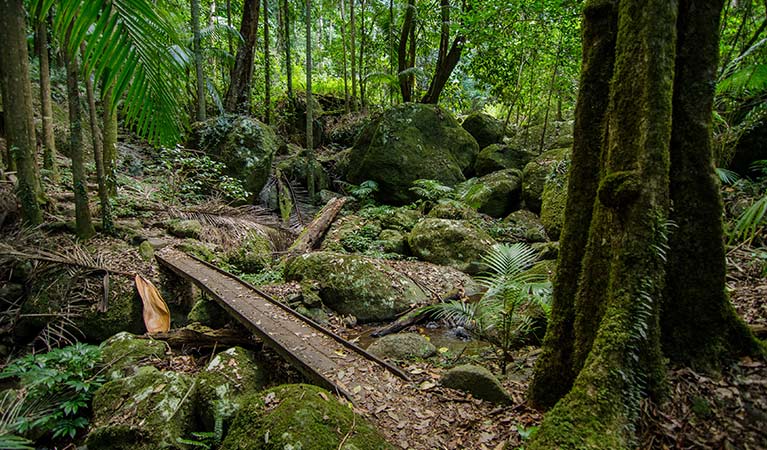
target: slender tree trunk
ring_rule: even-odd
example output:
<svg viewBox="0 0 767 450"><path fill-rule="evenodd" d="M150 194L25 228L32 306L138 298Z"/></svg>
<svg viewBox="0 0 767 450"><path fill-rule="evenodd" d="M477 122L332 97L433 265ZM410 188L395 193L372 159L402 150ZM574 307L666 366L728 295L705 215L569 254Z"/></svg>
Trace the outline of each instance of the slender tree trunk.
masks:
<svg viewBox="0 0 767 450"><path fill-rule="evenodd" d="M357 111L357 89L356 72L357 74L356 65L356 29L355 6L355 0L350 0L350 43L351 65L352 98L351 96L352 106L352 110Z"/></svg>
<svg viewBox="0 0 767 450"><path fill-rule="evenodd" d="M287 86L289 100L294 98L293 90L292 63L291 54L290 24L290 13L288 0L283 0L283 5L285 17L284 22L285 29L284 30L286 66Z"/></svg>
<svg viewBox="0 0 767 450"><path fill-rule="evenodd" d="M437 104L440 96L456 65L458 63L466 40L464 34L459 34L453 41L448 52L449 38L450 8L449 0L440 0L442 24L441 31L440 44L436 69L428 90L420 102L430 104Z"/></svg>
<svg viewBox="0 0 767 450"><path fill-rule="evenodd" d="M414 76L412 73L404 73L413 68L412 61L408 56L408 41L414 37L415 19L415 0L408 0L407 4L400 37L398 52L398 74L401 95L403 102L407 103L412 101L413 92ZM410 41L410 46L414 49L414 42Z"/></svg>
<svg viewBox="0 0 767 450"><path fill-rule="evenodd" d="M114 234L114 227L108 190L105 173L103 155L103 146L102 133L98 124L98 112L96 106L94 83L90 74L85 75L87 101L89 109L89 123L91 131L93 148L97 179L103 233ZM85 49L85 44L81 43L81 52L84 53Z"/></svg>
<svg viewBox="0 0 767 450"><path fill-rule="evenodd" d="M254 48L257 40L258 30L259 8L260 4L259 0L245 0L243 7L243 12L240 31L243 40L239 45L234 66L231 72L229 88L225 97L224 108L227 112L249 113L251 109L250 92L253 72Z"/></svg>
<svg viewBox="0 0 767 450"><path fill-rule="evenodd" d="M546 110L544 117L544 122L539 144L539 151L543 153L546 133L547 132L549 115L551 106L551 101L554 91L554 85L556 81L557 73L559 68L561 49L563 35L560 35L560 39L557 46L557 50L548 91Z"/></svg>
<svg viewBox="0 0 767 450"><path fill-rule="evenodd" d="M313 201L315 196L314 163L313 138L313 108L312 85L312 49L311 26L311 0L306 0L306 10L305 14L306 20L306 113L306 141L307 163L309 168L308 173L307 186L310 199Z"/></svg>
<svg viewBox="0 0 767 450"><path fill-rule="evenodd" d="M26 38L25 14L22 0L0 0L0 65L0 84L5 112L4 117L8 151L10 155L8 163L13 164L17 172L18 183L16 187L16 192L21 208L22 221L27 225L33 226L42 222L42 212L40 206L41 192L38 191L40 184L36 166L35 150L36 146L31 86Z"/></svg>
<svg viewBox="0 0 767 450"><path fill-rule="evenodd" d="M268 0L263 0L264 20L264 60L265 82L265 106L264 121L267 125L271 123L271 83L270 48L269 25L269 11Z"/></svg>
<svg viewBox="0 0 767 450"><path fill-rule="evenodd" d="M108 195L112 198L117 196L116 164L117 160L117 115L113 97L113 87L102 85L102 109L103 156L104 176L107 188Z"/></svg>
<svg viewBox="0 0 767 450"><path fill-rule="evenodd" d="M65 49L64 57L67 74L67 85L70 127L69 151L72 164L72 173L75 204L76 226L76 233L79 238L84 240L89 238L95 234L90 212L87 188L87 178L85 170L82 149L83 145L79 85L79 74L76 54L70 55ZM69 48L69 34L72 30L68 30L64 48Z"/></svg>
<svg viewBox="0 0 767 450"><path fill-rule="evenodd" d="M205 88L204 74L202 60L201 38L200 31L200 4L199 0L191 0L191 17L193 36L193 41L196 81L196 121L204 121L206 118L206 111Z"/></svg>
<svg viewBox="0 0 767 450"><path fill-rule="evenodd" d="M365 70L364 65L365 59L364 59L366 39L365 22L365 10L366 0L360 0L360 46L358 68L360 103L361 109L366 110L366 93Z"/></svg>
<svg viewBox="0 0 767 450"><path fill-rule="evenodd" d="M53 130L53 121L50 70L49 62L48 33L46 22L38 22L36 29L36 39L38 43L40 70L40 91L43 141L43 167L51 172L51 179L55 182L59 181L58 168L56 162L56 153L55 140Z"/></svg>
<svg viewBox="0 0 767 450"><path fill-rule="evenodd" d="M348 80L348 72L347 61L348 57L347 52L347 43L345 9L346 0L340 0L341 11L341 30L342 38L343 60L343 77L344 85L345 107L345 111L348 115L350 111L350 102Z"/></svg>
<svg viewBox="0 0 767 450"><path fill-rule="evenodd" d="M388 40L389 62L389 73L390 77L394 77L395 65L395 59L394 38L395 34L394 29L394 0L389 0L389 19ZM394 103L394 94L395 88L390 85L389 88L389 102L392 106Z"/></svg>
<svg viewBox="0 0 767 450"><path fill-rule="evenodd" d="M232 26L231 9L231 0L227 0L226 3L227 27L231 28ZM229 54L233 54L233 46L231 34L230 36L229 33L227 38Z"/></svg>

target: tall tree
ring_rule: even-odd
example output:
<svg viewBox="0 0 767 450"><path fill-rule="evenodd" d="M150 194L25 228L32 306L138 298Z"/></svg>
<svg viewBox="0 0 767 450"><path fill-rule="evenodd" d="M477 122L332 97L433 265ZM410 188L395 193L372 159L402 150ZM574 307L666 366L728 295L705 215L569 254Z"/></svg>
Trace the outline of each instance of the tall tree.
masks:
<svg viewBox="0 0 767 450"><path fill-rule="evenodd" d="M205 85L202 61L201 36L200 31L200 0L191 0L191 20L193 36L193 47L195 68L196 80L196 114L195 119L198 121L204 121L206 117Z"/></svg>
<svg viewBox="0 0 767 450"><path fill-rule="evenodd" d="M104 175L107 191L110 197L116 197L117 193L116 167L117 161L117 138L118 124L116 108L113 92L113 84L109 84L104 78L101 89L102 113L103 154L102 154L104 170Z"/></svg>
<svg viewBox="0 0 767 450"><path fill-rule="evenodd" d="M427 92L420 102L424 103L437 104L440 96L447 82L460 59L466 39L464 33L459 33L450 44L450 0L440 0L441 22L441 27L440 42L437 62L434 75Z"/></svg>
<svg viewBox="0 0 767 450"><path fill-rule="evenodd" d="M355 5L355 0L349 0L350 4L350 44L351 66L351 72L352 94L351 98L352 106L352 110L357 110L357 89L356 72L357 74L356 65L356 28Z"/></svg>
<svg viewBox="0 0 767 450"><path fill-rule="evenodd" d="M38 53L40 69L40 92L43 140L43 167L51 172L51 176L54 181L58 181L58 169L56 161L56 151L55 140L53 130L53 117L52 108L48 37L47 20L38 20L35 31L35 38L38 49Z"/></svg>
<svg viewBox="0 0 767 450"><path fill-rule="evenodd" d="M313 108L312 85L312 46L311 23L311 0L306 0L306 12L305 10L306 26L306 149L309 169L308 174L307 185L310 199L314 201L315 191L314 168L313 133Z"/></svg>
<svg viewBox="0 0 767 450"><path fill-rule="evenodd" d="M36 225L42 222L42 214L40 203L39 181L35 158L36 142L34 124L31 86L26 38L25 14L22 0L0 0L0 77L0 87L2 91L3 103L6 113L4 117L8 151L11 157L8 162L15 165L18 181L16 188L23 222L28 225Z"/></svg>
<svg viewBox="0 0 767 450"><path fill-rule="evenodd" d="M340 0L341 27L342 43L343 77L344 85L345 111L350 113L350 102L348 81L347 58L348 60L347 51L347 33L346 29L345 6L346 0Z"/></svg>
<svg viewBox="0 0 767 450"><path fill-rule="evenodd" d="M264 61L265 83L265 97L264 101L265 105L264 122L268 124L271 122L271 75L270 60L269 21L269 11L268 0L263 0L264 20L263 26L264 28Z"/></svg>
<svg viewBox="0 0 767 450"><path fill-rule="evenodd" d="M284 30L285 52L285 58L287 82L287 90L288 96L291 100L293 97L293 86L292 67L291 50L290 27L290 13L288 0L283 0L284 20Z"/></svg>
<svg viewBox="0 0 767 450"><path fill-rule="evenodd" d="M694 1L590 0L585 4L583 24L583 60L570 179L551 319L530 392L532 402L542 406L555 405L530 443L530 449L629 449L641 397L661 393L664 381L663 355L675 363L711 368L738 354L764 354L764 349L735 314L725 295L723 246L721 232L721 202L714 177L710 150L711 112L721 0L702 3Z"/></svg>
<svg viewBox="0 0 767 450"><path fill-rule="evenodd" d="M251 109L250 96L251 83L253 73L254 51L258 33L259 8L260 4L259 0L245 0L243 10L240 31L242 37L237 52L234 66L231 71L230 84L225 98L224 109L229 112L249 113Z"/></svg>
<svg viewBox="0 0 767 450"><path fill-rule="evenodd" d="M366 43L365 12L366 0L360 0L360 36L358 72L359 83L360 104L364 111L366 107L366 95L365 88L366 90L365 75L365 47Z"/></svg>
<svg viewBox="0 0 767 450"><path fill-rule="evenodd" d="M414 83L416 78L412 72L415 62L415 0L408 0L405 12L398 50L398 74L401 95L403 102L408 102L412 101ZM408 41L410 44L408 52Z"/></svg>

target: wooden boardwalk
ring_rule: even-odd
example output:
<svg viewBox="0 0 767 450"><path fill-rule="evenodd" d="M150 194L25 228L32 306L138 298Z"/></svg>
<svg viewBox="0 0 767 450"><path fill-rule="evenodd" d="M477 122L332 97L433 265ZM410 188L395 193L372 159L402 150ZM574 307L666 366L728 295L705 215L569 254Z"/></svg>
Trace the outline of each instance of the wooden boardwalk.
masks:
<svg viewBox="0 0 767 450"><path fill-rule="evenodd" d="M329 390L339 393L356 404L371 392L378 391L385 385L388 389L393 383L393 379L408 380L407 374L338 336L231 274L199 259L179 251L168 251L156 256L159 263L179 276L192 282L209 295L232 315L315 383Z"/></svg>

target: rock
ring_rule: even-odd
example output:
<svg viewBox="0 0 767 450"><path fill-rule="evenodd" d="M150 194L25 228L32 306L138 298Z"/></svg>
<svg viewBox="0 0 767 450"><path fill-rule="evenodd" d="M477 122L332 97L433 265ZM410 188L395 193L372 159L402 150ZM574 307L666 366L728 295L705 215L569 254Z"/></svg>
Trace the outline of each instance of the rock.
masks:
<svg viewBox="0 0 767 450"><path fill-rule="evenodd" d="M351 152L348 172L345 176L349 182L357 184L367 180L374 180L380 186L375 198L383 203L400 205L414 202L418 197L409 189L414 181L420 179L434 179L447 186L452 186L465 180L465 174L471 173L479 148L476 142L447 111L433 105L406 103L389 109L364 129Z"/></svg>
<svg viewBox="0 0 767 450"><path fill-rule="evenodd" d="M261 393L250 395L243 399L242 405L222 445L220 450L255 450L266 449L323 450L340 448L346 450L385 450L393 449L365 418L356 415L352 409L337 400L334 394L318 387L302 384L279 386Z"/></svg>
<svg viewBox="0 0 767 450"><path fill-rule="evenodd" d="M287 179L297 183L308 189L307 183L310 172L309 158L305 155L307 153L302 149L300 153L283 159L276 164L277 171ZM315 193L331 188L331 183L330 178L321 165L316 159L312 158L311 171L314 176Z"/></svg>
<svg viewBox="0 0 767 450"><path fill-rule="evenodd" d="M198 323L214 329L223 328L232 320L232 316L217 303L214 301L203 297L196 301L187 315L187 320L191 323Z"/></svg>
<svg viewBox="0 0 767 450"><path fill-rule="evenodd" d="M369 115L363 115L356 113L344 115L330 130L329 137L330 142L345 147L349 147L353 146L361 132L370 122L371 120Z"/></svg>
<svg viewBox="0 0 767 450"><path fill-rule="evenodd" d="M508 169L486 175L476 180L470 180L456 187L456 190L465 201L480 212L496 218L500 218L519 208L521 195L521 172L515 169Z"/></svg>
<svg viewBox="0 0 767 450"><path fill-rule="evenodd" d="M305 307L307 306L299 305L295 310L299 313L317 323L321 325L328 325L330 322L330 317L327 312L323 309L318 307L310 308Z"/></svg>
<svg viewBox="0 0 767 450"><path fill-rule="evenodd" d="M143 240L139 245L139 250L138 248L139 253L144 260L149 261L153 260L154 254L154 248L148 240Z"/></svg>
<svg viewBox="0 0 767 450"><path fill-rule="evenodd" d="M202 230L202 224L196 220L186 220L172 219L165 222L165 225L169 233L174 236L180 238L189 238L199 240Z"/></svg>
<svg viewBox="0 0 767 450"><path fill-rule="evenodd" d="M306 108L307 103L305 93L297 93L291 98L282 98L277 103L275 115L278 119L278 127L281 135L286 136L291 142L302 146L306 146ZM312 103L313 127L313 142L316 147L321 146L324 139L324 132L323 125L320 119L324 112L323 108L319 102L316 96L312 96Z"/></svg>
<svg viewBox="0 0 767 450"><path fill-rule="evenodd" d="M571 152L569 148L562 148L545 152L531 162L526 165L522 174L522 197L527 208L533 212L540 213L542 201L542 196L546 180L551 172L556 169L556 167L569 161Z"/></svg>
<svg viewBox="0 0 767 450"><path fill-rule="evenodd" d="M569 164L558 170L553 171L547 179L544 185L544 189L542 195L541 216L540 217L547 234L554 240L558 240L561 232L564 221L567 198L567 189L569 168Z"/></svg>
<svg viewBox="0 0 767 450"><path fill-rule="evenodd" d="M259 273L265 268L270 266L272 262L272 253L274 249L269 235L269 231L276 232L266 227L252 229L242 242L240 246L229 251L226 256L229 263L242 272L247 273Z"/></svg>
<svg viewBox="0 0 767 450"><path fill-rule="evenodd" d="M545 275L552 282L556 269L557 261L550 259L546 259L537 262L529 269L523 273L529 274L540 275Z"/></svg>
<svg viewBox="0 0 767 450"><path fill-rule="evenodd" d="M382 228L394 230L407 233L417 224L421 217L421 213L417 210L406 207L401 207L397 208L384 208L382 212L374 215L374 218L380 222ZM364 210L359 212L362 214L366 211Z"/></svg>
<svg viewBox="0 0 767 450"><path fill-rule="evenodd" d="M166 346L164 342L151 339L142 339L128 332L121 332L106 340L101 346L101 361L105 365L107 378L113 380L135 375L141 366L146 365L147 361L165 358Z"/></svg>
<svg viewBox="0 0 767 450"><path fill-rule="evenodd" d="M339 252L358 252L363 253L375 245L381 231L381 227L380 223L373 219L368 219L353 215L349 215L338 219L332 224L325 237L320 247L323 250Z"/></svg>
<svg viewBox="0 0 767 450"><path fill-rule="evenodd" d="M449 388L460 390L471 393L474 397L496 403L511 403L511 397L503 388L498 380L490 371L483 367L472 365L460 365L446 372L443 376L441 380L442 385Z"/></svg>
<svg viewBox="0 0 767 450"><path fill-rule="evenodd" d="M479 213L474 209L462 202L449 199L442 199L431 209L427 215L430 218L458 220L478 220L480 217Z"/></svg>
<svg viewBox="0 0 767 450"><path fill-rule="evenodd" d="M521 240L529 243L549 241L539 217L530 211L521 209L510 214L503 219L507 232L513 236L517 240Z"/></svg>
<svg viewBox="0 0 767 450"><path fill-rule="evenodd" d="M559 249L559 241L554 241L552 242L541 242L533 243L531 247L538 252L538 256L540 260L552 260L556 261L558 257Z"/></svg>
<svg viewBox="0 0 767 450"><path fill-rule="evenodd" d="M417 333L400 333L384 336L374 341L367 349L372 354L381 358L401 360L421 358L427 358L436 354L436 347L424 337Z"/></svg>
<svg viewBox="0 0 767 450"><path fill-rule="evenodd" d="M521 129L515 136L510 139L509 144L514 147L528 149L537 152L560 148L570 147L573 142L573 121L564 121L560 122L552 121L546 127L546 133L544 139L543 146L541 149L541 137L544 127L542 123Z"/></svg>
<svg viewBox="0 0 767 450"><path fill-rule="evenodd" d="M531 161L540 154L537 151L524 148L519 148L506 144L493 144L482 149L477 157L475 164L475 173L479 176L506 169L516 169L521 170Z"/></svg>
<svg viewBox="0 0 767 450"><path fill-rule="evenodd" d="M499 143L503 137L503 124L495 118L487 114L481 113L476 113L468 116L463 122L462 126L477 142L481 150L489 145Z"/></svg>
<svg viewBox="0 0 767 450"><path fill-rule="evenodd" d="M154 250L159 250L168 246L170 243L168 240L160 237L147 237L146 242L150 245L151 245Z"/></svg>
<svg viewBox="0 0 767 450"><path fill-rule="evenodd" d="M207 430L215 430L217 421L227 426L240 407L240 401L243 395L256 392L263 389L266 377L263 369L259 366L251 352L240 347L233 347L215 355L205 369L198 374L196 379L197 387L197 406L195 410L200 421Z"/></svg>
<svg viewBox="0 0 767 450"><path fill-rule="evenodd" d="M481 261L481 256L491 249L496 241L485 232L465 221L427 218L423 220L411 231L408 240L412 253L420 259L437 264L452 267L470 274L475 274L485 269L484 265Z"/></svg>
<svg viewBox="0 0 767 450"><path fill-rule="evenodd" d="M344 315L350 314L355 316L362 322L391 320L409 308L411 303L425 303L429 296L409 278L396 271L380 260L361 256L327 252L314 252L289 259L285 268L285 278L289 281L297 281L312 280L318 283L320 296L324 305Z"/></svg>
<svg viewBox="0 0 767 450"><path fill-rule="evenodd" d="M256 197L265 184L271 171L272 161L279 147L279 142L273 130L267 125L251 117L232 115L222 115L194 125L192 132L192 141L190 145L204 151L214 159L224 163L227 175L243 182L246 190Z"/></svg>
<svg viewBox="0 0 767 450"><path fill-rule="evenodd" d="M391 229L381 230L378 240L384 253L390 253L403 255L407 255L407 238L401 232Z"/></svg>
<svg viewBox="0 0 767 450"><path fill-rule="evenodd" d="M178 443L177 439L195 430L194 417L193 392L195 384L193 378L186 374L168 371L161 372L153 368L144 368L137 375L108 382L96 391L93 400L93 419L86 443L89 450L152 450L161 448L172 449L183 449L187 447Z"/></svg>

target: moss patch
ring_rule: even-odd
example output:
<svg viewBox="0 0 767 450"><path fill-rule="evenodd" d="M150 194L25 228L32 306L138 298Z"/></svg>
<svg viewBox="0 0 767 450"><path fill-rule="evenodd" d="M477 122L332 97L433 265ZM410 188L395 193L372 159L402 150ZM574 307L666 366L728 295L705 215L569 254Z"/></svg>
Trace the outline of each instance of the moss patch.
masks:
<svg viewBox="0 0 767 450"><path fill-rule="evenodd" d="M481 256L489 250L496 241L485 232L465 221L427 218L421 221L411 232L408 239L411 250L420 259L437 264L449 266L470 274L474 274L484 270L484 266L481 262Z"/></svg>

